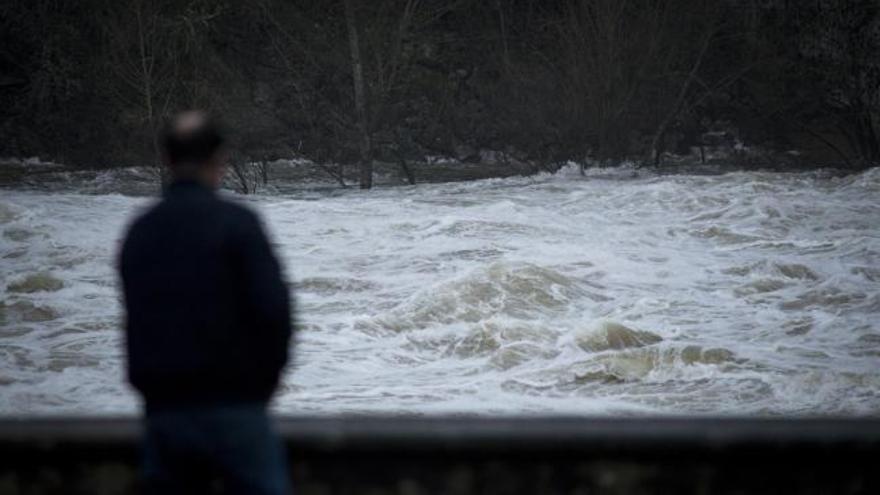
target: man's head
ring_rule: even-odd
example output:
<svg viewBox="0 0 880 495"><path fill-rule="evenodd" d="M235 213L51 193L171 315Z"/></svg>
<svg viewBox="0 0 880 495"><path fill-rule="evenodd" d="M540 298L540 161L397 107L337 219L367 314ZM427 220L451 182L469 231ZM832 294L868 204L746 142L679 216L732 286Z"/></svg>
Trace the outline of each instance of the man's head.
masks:
<svg viewBox="0 0 880 495"><path fill-rule="evenodd" d="M225 168L224 139L218 125L201 111L188 111L177 115L168 124L163 132L162 141L165 160L175 179L196 179L213 188L219 187Z"/></svg>

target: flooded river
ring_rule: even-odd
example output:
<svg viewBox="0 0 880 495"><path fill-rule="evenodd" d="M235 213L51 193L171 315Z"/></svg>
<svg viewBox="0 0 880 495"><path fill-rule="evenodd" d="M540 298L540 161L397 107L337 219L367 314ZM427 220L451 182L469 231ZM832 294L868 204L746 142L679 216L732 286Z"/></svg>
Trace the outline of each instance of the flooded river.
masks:
<svg viewBox="0 0 880 495"><path fill-rule="evenodd" d="M258 211L266 223L297 300L299 329L294 361L274 404L278 413L635 414L859 415L880 413L880 168L842 178L826 172L788 173L751 172L661 175L626 168L590 170L584 178L571 168L553 175L381 188L371 191L286 187L249 197L225 193ZM0 414L135 413L139 402L124 382L121 349L121 309L113 263L126 223L155 201L149 176L128 170L99 174L55 174L50 187L36 179L0 185Z"/></svg>

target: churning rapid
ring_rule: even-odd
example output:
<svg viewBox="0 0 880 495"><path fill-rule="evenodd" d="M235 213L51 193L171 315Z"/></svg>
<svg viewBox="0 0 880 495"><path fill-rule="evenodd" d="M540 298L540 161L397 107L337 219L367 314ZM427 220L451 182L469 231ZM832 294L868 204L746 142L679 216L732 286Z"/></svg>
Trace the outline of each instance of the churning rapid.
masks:
<svg viewBox="0 0 880 495"><path fill-rule="evenodd" d="M656 175L624 169L591 171L583 178L571 168L554 175L376 189L371 192L296 190L245 198L264 217L296 291L300 329L294 361L274 405L281 414L372 412L402 413L563 414L879 414L880 405L880 168L844 178L821 172ZM130 170L84 179L74 175L52 187L4 186L0 193L0 414L133 413L138 409L135 396L124 384L120 328L121 310L113 262L126 223L155 199L119 194L142 177Z"/></svg>

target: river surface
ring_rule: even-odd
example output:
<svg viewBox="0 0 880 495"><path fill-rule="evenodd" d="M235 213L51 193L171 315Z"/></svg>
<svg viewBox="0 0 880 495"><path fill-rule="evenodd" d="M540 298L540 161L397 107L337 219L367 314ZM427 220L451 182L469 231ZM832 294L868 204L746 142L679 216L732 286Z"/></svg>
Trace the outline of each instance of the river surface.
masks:
<svg viewBox="0 0 880 495"><path fill-rule="evenodd" d="M843 178L827 172L791 173L747 172L659 175L624 168L590 170L584 178L571 168L553 175L381 188L371 191L276 187L273 193L246 197L223 193L261 213L286 271L299 307L295 358L273 405L282 414L342 413L591 414L877 415L880 411L880 168ZM54 174L53 180L33 179L0 185L0 415L47 414L136 413L137 396L124 384L119 298L113 260L126 225L153 202L151 179L135 170L98 174Z"/></svg>

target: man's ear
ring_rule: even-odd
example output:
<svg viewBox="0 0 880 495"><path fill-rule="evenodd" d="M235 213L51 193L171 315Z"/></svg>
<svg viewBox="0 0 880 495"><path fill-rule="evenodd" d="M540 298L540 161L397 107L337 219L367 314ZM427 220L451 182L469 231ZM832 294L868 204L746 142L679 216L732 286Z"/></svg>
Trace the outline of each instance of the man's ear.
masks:
<svg viewBox="0 0 880 495"><path fill-rule="evenodd" d="M226 149L221 148L217 151L211 159L211 165L214 166L224 168L228 165L230 154Z"/></svg>

